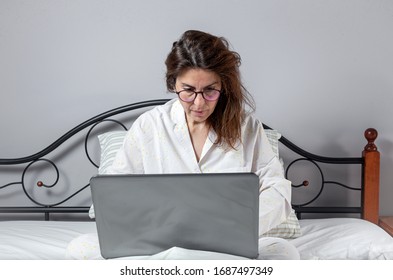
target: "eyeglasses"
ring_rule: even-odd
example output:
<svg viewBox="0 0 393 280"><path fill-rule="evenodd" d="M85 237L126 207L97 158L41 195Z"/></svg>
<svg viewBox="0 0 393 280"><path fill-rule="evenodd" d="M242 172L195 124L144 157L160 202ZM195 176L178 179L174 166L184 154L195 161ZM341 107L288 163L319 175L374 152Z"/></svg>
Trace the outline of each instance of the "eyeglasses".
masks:
<svg viewBox="0 0 393 280"><path fill-rule="evenodd" d="M198 91L198 92L191 89L186 89L176 92L176 93L182 101L187 102L193 102L196 98L198 94L201 94L203 98L207 101L214 101L218 99L221 93L221 91L220 90L212 89L205 89L202 91Z"/></svg>

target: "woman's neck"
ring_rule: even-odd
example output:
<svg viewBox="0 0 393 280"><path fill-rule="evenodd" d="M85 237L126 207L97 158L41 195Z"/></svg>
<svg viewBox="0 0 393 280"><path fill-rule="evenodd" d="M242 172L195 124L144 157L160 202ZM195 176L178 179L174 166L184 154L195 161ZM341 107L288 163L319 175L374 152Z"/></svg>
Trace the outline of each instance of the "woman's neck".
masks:
<svg viewBox="0 0 393 280"><path fill-rule="evenodd" d="M203 147L209 134L210 126L207 122L199 123L191 122L187 122L190 137L191 141L198 163L200 159L202 154Z"/></svg>

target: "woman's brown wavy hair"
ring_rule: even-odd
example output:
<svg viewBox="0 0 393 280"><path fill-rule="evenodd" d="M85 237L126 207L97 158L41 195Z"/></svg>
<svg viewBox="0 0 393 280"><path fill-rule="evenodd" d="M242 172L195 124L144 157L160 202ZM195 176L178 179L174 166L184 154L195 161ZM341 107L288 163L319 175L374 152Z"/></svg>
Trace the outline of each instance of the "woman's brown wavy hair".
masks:
<svg viewBox="0 0 393 280"><path fill-rule="evenodd" d="M236 143L241 140L241 125L245 115L245 105L248 105L253 111L255 108L254 101L241 82L239 67L241 63L240 55L236 52L230 50L228 41L222 37L217 37L201 31L189 30L184 33L179 40L173 43L172 49L165 62L167 68L166 77L166 82L168 91L175 92L175 86L177 77L189 69L201 69L211 71L217 74L221 79L221 94L215 110L209 118L209 122L217 135L216 144L227 144L230 148L235 148Z"/></svg>

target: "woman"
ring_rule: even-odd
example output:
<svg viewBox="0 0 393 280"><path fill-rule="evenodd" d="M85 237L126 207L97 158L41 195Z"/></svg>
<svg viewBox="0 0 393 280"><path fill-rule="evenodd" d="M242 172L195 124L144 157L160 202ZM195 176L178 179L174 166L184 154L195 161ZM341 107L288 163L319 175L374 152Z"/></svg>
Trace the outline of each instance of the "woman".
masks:
<svg viewBox="0 0 393 280"><path fill-rule="evenodd" d="M253 101L241 83L239 68L241 56L230 50L226 40L203 32L193 30L185 32L173 46L166 60L166 82L168 91L178 94L176 98L141 115L134 123L127 135L123 146L118 153L112 167L112 173L179 173L238 172L254 172L260 177L260 222L259 233L262 234L284 221L291 211L291 183L284 178L281 165L271 148L261 123L248 112L247 108L254 110ZM299 258L295 248L284 240L266 238L260 240L260 258Z"/></svg>

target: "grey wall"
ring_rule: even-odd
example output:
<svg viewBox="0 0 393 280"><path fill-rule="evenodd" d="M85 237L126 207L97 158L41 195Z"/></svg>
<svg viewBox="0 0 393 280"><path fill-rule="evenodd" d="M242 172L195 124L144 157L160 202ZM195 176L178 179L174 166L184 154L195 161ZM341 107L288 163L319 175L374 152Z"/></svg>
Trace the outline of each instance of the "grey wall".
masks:
<svg viewBox="0 0 393 280"><path fill-rule="evenodd" d="M258 117L303 147L328 156L359 156L365 144L362 132L370 126L379 130L377 144L381 153L381 215L393 214L393 130L389 108L393 103L393 2L388 0L335 0L331 1L311 0L265 0L210 0L188 1L181 0L155 1L87 0L81 1L51 0L0 0L0 129L1 133L0 158L16 157L32 154L45 147L73 126L98 113L122 105L150 98L167 98L164 82L164 60L172 44L186 29L199 29L228 38L234 49L241 54L243 61L241 68L245 84L256 100ZM0 204L11 204L15 198L16 187L6 191L7 195L0 196ZM5 175L2 171L0 185L17 179L15 174ZM74 172L82 178L86 172L81 166Z"/></svg>

